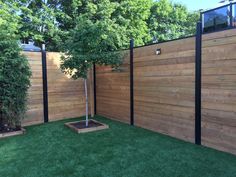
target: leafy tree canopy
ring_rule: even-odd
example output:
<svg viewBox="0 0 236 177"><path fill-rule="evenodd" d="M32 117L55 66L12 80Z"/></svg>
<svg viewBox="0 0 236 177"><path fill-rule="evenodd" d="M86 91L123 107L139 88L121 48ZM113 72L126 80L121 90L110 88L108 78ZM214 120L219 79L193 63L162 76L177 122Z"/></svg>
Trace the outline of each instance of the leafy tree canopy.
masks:
<svg viewBox="0 0 236 177"><path fill-rule="evenodd" d="M89 17L92 21L97 21L101 20L105 18L109 18L111 20L116 24L123 28L124 36L124 40L125 42L123 46L124 48L128 48L130 38L136 38L136 45L141 45L145 43L151 39L148 32L148 28L146 20L147 20L150 14L150 9L152 0L95 0L97 1L91 0L59 0L57 5L59 8L60 13L65 15L57 15L57 20L59 24L60 29L64 32L64 37L66 37L65 33L72 29L76 26L76 18L81 15Z"/></svg>
<svg viewBox="0 0 236 177"><path fill-rule="evenodd" d="M157 1L149 0L3 0L5 3L12 4L17 7L16 14L20 20L19 28L20 26L19 34L22 40L26 41L31 38L39 45L42 43L46 43L48 50L58 51L62 49L60 48L67 39L69 31L76 27L77 19L80 15L89 17L93 21L99 21L105 18L108 18L123 29L123 48L127 48L129 44L129 39L134 37L136 46L154 42L155 40L160 41L191 35L195 33L196 23L199 18L199 12L189 12L185 6L178 3L173 3L169 0L161 0Z"/></svg>
<svg viewBox="0 0 236 177"><path fill-rule="evenodd" d="M77 24L75 29L70 31L68 40L65 43L63 50L65 54L62 59L63 61L61 67L63 71L67 74L71 75L73 79L82 78L87 79L87 73L94 63L100 65L111 65L116 66L120 63L123 56L118 50L123 44L124 33L122 32L125 30L108 18L102 19L104 20L94 21L90 18L86 16L80 16L77 20Z"/></svg>
<svg viewBox="0 0 236 177"><path fill-rule="evenodd" d="M58 27L58 23L56 19L57 14L56 11L56 6L50 5L51 1L45 0L4 0L6 1L10 4L15 3L18 9L17 14L21 19L20 24L19 34L23 42L27 42L29 39L33 39L39 47L43 43L48 44L49 48L50 49L54 50L58 50L57 47L56 43L59 38L60 30Z"/></svg>
<svg viewBox="0 0 236 177"><path fill-rule="evenodd" d="M1 40L10 39L8 38L15 39L16 39L17 35L16 35L19 31L19 23L20 19L17 15L16 13L18 8L17 7L15 3L5 3L1 1L0 2L0 34Z"/></svg>
<svg viewBox="0 0 236 177"><path fill-rule="evenodd" d="M158 2L154 2L151 8L151 14L148 20L148 27L150 31L151 35L154 39L154 40L161 41L173 39L185 36L187 36L195 34L196 24L196 23L199 19L199 13L197 12L188 12L187 8L185 6L178 3L172 3L171 1L167 0L159 0Z"/></svg>
<svg viewBox="0 0 236 177"><path fill-rule="evenodd" d="M62 57L62 61L61 68L64 73L69 74L73 79L83 78L85 86L86 108L86 126L88 126L88 107L87 74L88 70L92 67L93 64L102 65L111 65L116 66L120 64L123 57L123 53L118 51L124 44L124 38L126 37L125 28L119 25L109 18L113 11L113 8L110 8L110 11L105 10L101 3L96 8L91 4L90 10L97 14L97 18L94 18L94 14L90 13L79 16L76 21L76 27L70 31L68 40L66 40L64 47L64 56ZM116 4L110 3L109 8Z"/></svg>

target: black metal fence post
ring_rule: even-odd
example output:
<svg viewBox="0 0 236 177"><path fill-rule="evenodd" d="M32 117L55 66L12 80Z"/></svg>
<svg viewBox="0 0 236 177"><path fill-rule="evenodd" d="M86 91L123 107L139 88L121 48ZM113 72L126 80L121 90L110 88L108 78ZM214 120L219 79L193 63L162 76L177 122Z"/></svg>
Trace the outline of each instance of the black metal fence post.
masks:
<svg viewBox="0 0 236 177"><path fill-rule="evenodd" d="M200 22L197 23L196 43L196 48L195 53L196 51L195 58L195 144L200 145L201 145L201 79L202 53L202 23Z"/></svg>
<svg viewBox="0 0 236 177"><path fill-rule="evenodd" d="M234 4L230 3L230 26L233 27L233 5Z"/></svg>
<svg viewBox="0 0 236 177"><path fill-rule="evenodd" d="M134 125L134 95L133 88L134 90L133 85L133 55L134 41L132 38L130 41L130 125Z"/></svg>
<svg viewBox="0 0 236 177"><path fill-rule="evenodd" d="M42 45L42 70L43 86L43 99L44 115L44 121L45 123L48 122L48 91L47 76L47 67L46 56L45 45Z"/></svg>
<svg viewBox="0 0 236 177"><path fill-rule="evenodd" d="M93 64L93 75L94 89L94 115L96 115L97 108L96 107L96 66L97 65Z"/></svg>

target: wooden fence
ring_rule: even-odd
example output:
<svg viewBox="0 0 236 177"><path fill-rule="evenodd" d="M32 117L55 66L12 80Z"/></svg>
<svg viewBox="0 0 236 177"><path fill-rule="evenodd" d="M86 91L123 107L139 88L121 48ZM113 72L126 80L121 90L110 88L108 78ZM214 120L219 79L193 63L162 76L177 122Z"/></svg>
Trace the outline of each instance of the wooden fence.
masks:
<svg viewBox="0 0 236 177"><path fill-rule="evenodd" d="M129 64L129 55L127 55L124 60L123 65L117 70L115 70L111 67L107 67L105 66L101 67L96 67L96 90L97 114L101 115L128 123L130 118L130 78L129 73L130 69Z"/></svg>
<svg viewBox="0 0 236 177"><path fill-rule="evenodd" d="M25 52L23 53L26 57L27 56L29 63L31 67L32 73L31 82L31 86L28 93L28 110L25 118L23 121L23 125L34 124L41 123L44 121L43 108L43 93L42 74L42 56L40 52Z"/></svg>
<svg viewBox="0 0 236 177"><path fill-rule="evenodd" d="M202 62L202 143L203 145L211 147L236 154L236 30L235 29L231 30L228 30L221 32L203 35Z"/></svg>
<svg viewBox="0 0 236 177"><path fill-rule="evenodd" d="M155 131L190 142L194 142L196 137L195 129L195 102L196 98L195 93L195 78L196 52L195 37L181 39L147 46L139 47L134 49L133 68L134 104L134 125ZM201 89L202 93L201 122L201 143L205 146L236 154L236 42L236 29L202 35L202 85ZM96 82L96 96L94 100L93 72L91 71L89 75L90 104L91 114L93 114L94 106L97 114L110 118L124 122L129 123L131 118L130 109L130 76L130 58L128 50L123 64L119 69L103 66L96 66L95 78ZM49 121L82 116L85 114L85 107L84 88L82 80L74 81L60 71L60 53L47 52L48 113ZM28 110L26 118L22 124L26 125L44 122L42 68L42 54L38 52L23 52L29 60L33 74L31 81L32 85L29 91ZM157 49L161 49L161 55L156 54Z"/></svg>
<svg viewBox="0 0 236 177"><path fill-rule="evenodd" d="M184 39L177 40L136 48L134 50L134 84L134 125L142 127L175 137L190 142L194 142L195 138L195 37L191 37ZM236 55L236 29L229 30L208 34L202 35L202 137L202 144L206 146L236 154ZM120 121L126 122L130 122L130 85L129 62L129 57L128 55L120 71L115 71L109 67L97 67L96 77L97 113ZM156 55L156 49L161 49L161 55Z"/></svg>
<svg viewBox="0 0 236 177"><path fill-rule="evenodd" d="M60 53L47 52L46 57L47 63L47 67L48 101L48 117L49 121L60 120L60 119L69 118L79 117L85 115L85 105L84 86L82 80L73 80L66 75L61 72L60 67ZM43 92L42 63L42 52L22 52L27 57L31 67L32 73L31 82L31 86L29 90L28 103L28 109L26 117L23 121L23 125L28 125L40 123L44 123ZM89 87L90 93L93 89L92 80L92 74L90 73ZM93 107L93 95L89 94L91 106L89 107ZM91 108L91 114L93 114L93 109Z"/></svg>
<svg viewBox="0 0 236 177"><path fill-rule="evenodd" d="M194 142L194 96L195 48L195 37L181 40L138 48L134 50L134 113L135 125L143 127L185 140ZM161 48L161 55L156 55L156 49Z"/></svg>

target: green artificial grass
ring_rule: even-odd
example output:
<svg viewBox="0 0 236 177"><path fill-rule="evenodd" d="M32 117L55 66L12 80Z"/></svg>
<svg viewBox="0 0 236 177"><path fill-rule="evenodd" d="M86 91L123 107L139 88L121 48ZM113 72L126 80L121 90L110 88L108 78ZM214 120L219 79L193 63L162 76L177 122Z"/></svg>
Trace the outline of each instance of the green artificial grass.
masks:
<svg viewBox="0 0 236 177"><path fill-rule="evenodd" d="M131 177L166 177L164 176L173 177L236 177L236 156L178 140L170 137L146 130L110 120L97 116L96 119L108 124L110 128L105 130L83 134L78 134L63 125L64 123L72 120L65 120L41 125L26 127L27 134L0 140L0 177L62 177L66 176L71 177L110 177L114 176Z"/></svg>

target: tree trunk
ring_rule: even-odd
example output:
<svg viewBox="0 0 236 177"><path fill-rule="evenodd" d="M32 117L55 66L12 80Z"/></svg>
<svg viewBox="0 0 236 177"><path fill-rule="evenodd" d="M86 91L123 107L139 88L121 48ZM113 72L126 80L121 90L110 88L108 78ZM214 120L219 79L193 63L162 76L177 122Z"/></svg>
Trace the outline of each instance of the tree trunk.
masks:
<svg viewBox="0 0 236 177"><path fill-rule="evenodd" d="M85 90L86 104L86 127L88 127L88 96L87 83L87 79L84 79L84 86Z"/></svg>

